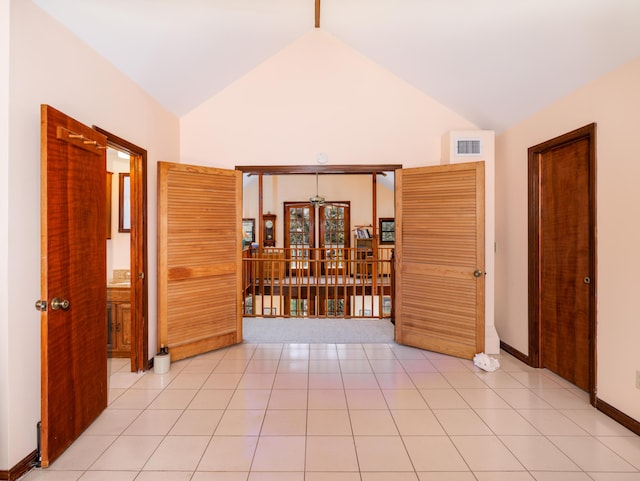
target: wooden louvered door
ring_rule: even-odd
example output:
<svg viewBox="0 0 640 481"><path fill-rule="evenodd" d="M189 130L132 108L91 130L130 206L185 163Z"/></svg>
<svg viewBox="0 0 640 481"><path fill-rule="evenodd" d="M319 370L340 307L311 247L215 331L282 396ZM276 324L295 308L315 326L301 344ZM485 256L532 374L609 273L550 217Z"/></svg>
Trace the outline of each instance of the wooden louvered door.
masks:
<svg viewBox="0 0 640 481"><path fill-rule="evenodd" d="M241 172L206 167L160 162L158 166L159 203L158 248L158 344L169 347L172 361L242 342L241 294L242 262L241 254L242 183Z"/></svg>
<svg viewBox="0 0 640 481"><path fill-rule="evenodd" d="M396 339L399 343L469 359L479 352L484 352L484 162L396 170Z"/></svg>

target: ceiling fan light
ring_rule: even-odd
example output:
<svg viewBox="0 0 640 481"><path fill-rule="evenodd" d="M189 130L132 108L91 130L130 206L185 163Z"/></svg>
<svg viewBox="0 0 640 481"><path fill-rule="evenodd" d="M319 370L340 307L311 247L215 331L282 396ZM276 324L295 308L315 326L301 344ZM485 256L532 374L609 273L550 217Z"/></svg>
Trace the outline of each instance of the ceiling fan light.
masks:
<svg viewBox="0 0 640 481"><path fill-rule="evenodd" d="M317 195L310 197L309 200L314 206L320 206L324 204L325 202L325 198L321 196Z"/></svg>
<svg viewBox="0 0 640 481"><path fill-rule="evenodd" d="M325 198L319 195L318 192L318 174L316 171L316 195L309 198L309 201L315 206L320 206L324 204L325 202Z"/></svg>

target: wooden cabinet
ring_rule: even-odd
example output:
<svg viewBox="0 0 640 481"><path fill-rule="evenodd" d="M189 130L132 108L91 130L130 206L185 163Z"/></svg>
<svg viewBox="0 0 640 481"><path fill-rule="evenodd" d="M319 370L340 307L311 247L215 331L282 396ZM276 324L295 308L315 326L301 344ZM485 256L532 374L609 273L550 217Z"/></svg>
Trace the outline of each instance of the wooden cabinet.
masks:
<svg viewBox="0 0 640 481"><path fill-rule="evenodd" d="M131 296L129 287L109 287L107 290L107 346L109 357L121 357L126 358L130 357L131 347Z"/></svg>
<svg viewBox="0 0 640 481"><path fill-rule="evenodd" d="M362 275L371 276L373 268L373 238L368 238L364 239L355 237L354 241L355 251L355 263L356 275L360 276Z"/></svg>
<svg viewBox="0 0 640 481"><path fill-rule="evenodd" d="M258 277L266 279L279 279L283 276L285 271L284 252L282 249L275 249L267 248L262 250L261 257L264 261L259 266L259 272L257 273ZM257 250L253 252L253 257L258 257L258 252Z"/></svg>

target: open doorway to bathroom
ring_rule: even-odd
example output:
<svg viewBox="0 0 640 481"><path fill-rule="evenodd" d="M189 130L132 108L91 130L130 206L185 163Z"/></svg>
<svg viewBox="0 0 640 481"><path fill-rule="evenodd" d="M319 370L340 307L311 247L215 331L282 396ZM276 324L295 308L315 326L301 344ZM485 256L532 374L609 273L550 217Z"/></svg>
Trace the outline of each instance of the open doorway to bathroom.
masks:
<svg viewBox="0 0 640 481"><path fill-rule="evenodd" d="M132 333L131 326L131 244L130 240L131 222L130 193L130 154L108 146L107 151L107 201L108 221L106 245L107 275L107 354L109 358L130 358Z"/></svg>
<svg viewBox="0 0 640 481"><path fill-rule="evenodd" d="M107 347L110 357L130 358L131 372L148 370L148 271L147 248L147 172L147 151L94 125L94 129L107 136L107 170L111 175L107 174L107 182L111 181L111 212L106 243L107 255L107 296L108 306L106 316L108 339Z"/></svg>

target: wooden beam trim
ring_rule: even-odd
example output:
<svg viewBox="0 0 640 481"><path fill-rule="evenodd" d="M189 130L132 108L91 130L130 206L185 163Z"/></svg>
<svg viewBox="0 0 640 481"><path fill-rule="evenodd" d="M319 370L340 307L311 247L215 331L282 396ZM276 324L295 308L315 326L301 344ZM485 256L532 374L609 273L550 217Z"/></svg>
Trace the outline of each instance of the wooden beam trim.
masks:
<svg viewBox="0 0 640 481"><path fill-rule="evenodd" d="M346 164L342 165L322 166L307 165L305 166L294 165L290 166L267 166L237 166L234 168L246 174L255 175L261 174L266 175L285 175L308 174L371 174L375 173L383 175L386 172L398 170L402 168L402 164L381 164L377 165L367 164L358 165L352 164Z"/></svg>

